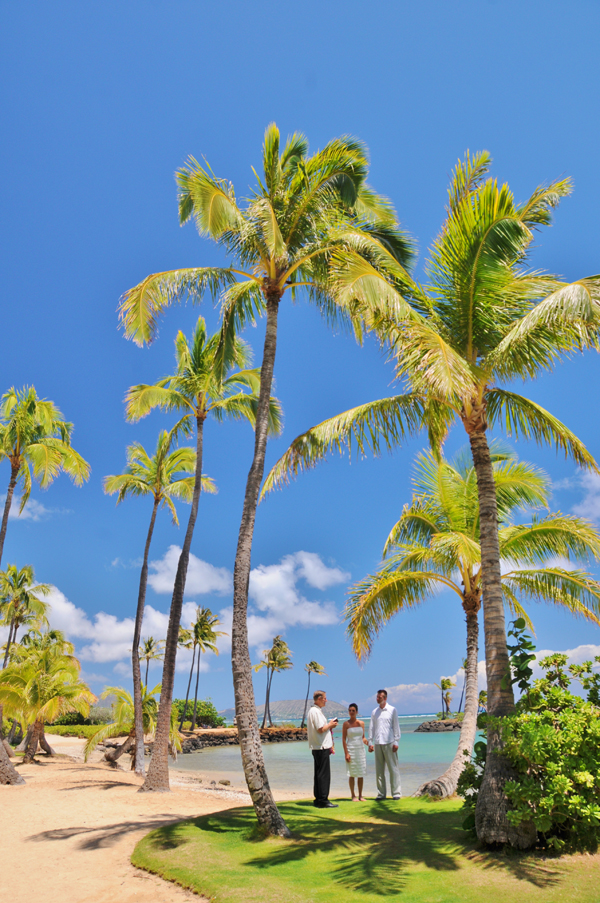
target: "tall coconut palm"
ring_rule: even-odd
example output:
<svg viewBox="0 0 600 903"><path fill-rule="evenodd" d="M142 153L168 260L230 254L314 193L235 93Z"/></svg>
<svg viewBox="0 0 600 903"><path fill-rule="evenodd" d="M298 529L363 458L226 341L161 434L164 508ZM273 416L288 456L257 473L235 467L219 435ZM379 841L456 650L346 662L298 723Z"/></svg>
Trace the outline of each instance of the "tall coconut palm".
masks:
<svg viewBox="0 0 600 903"><path fill-rule="evenodd" d="M325 668L315 661L311 661L306 664L304 669L308 674L308 680L307 691L301 724L301 728L306 727L306 716L308 707L308 703L310 691L311 674L314 674L322 676L326 676Z"/></svg>
<svg viewBox="0 0 600 903"><path fill-rule="evenodd" d="M163 659L164 653L164 640L157 640L151 636L142 640L138 648L139 656L139 661L145 661L146 665L144 684L148 687L148 678L149 666L151 661L159 661Z"/></svg>
<svg viewBox="0 0 600 903"><path fill-rule="evenodd" d="M466 689L464 718L456 757L442 776L423 785L418 792L444 797L453 794L465 763L464 752L471 753L475 739L478 708L477 682L478 620L483 581L481 529L475 468L469 458L460 454L453 464L429 454L419 456L413 483L414 497L392 530L384 548L385 566L352 588L346 612L348 634L359 662L367 658L377 635L393 616L417 606L441 589L451 589L460 599L467 625ZM557 605L600 625L600 583L583 571L566 569L555 564L557 557L574 562L600 558L600 533L584 519L552 513L522 525L513 523L521 509L547 508L551 486L550 481L540 470L505 453L492 451L492 464L500 523L500 548L504 572L502 578L503 600L512 612L531 622L521 603L526 600ZM441 682L442 709L449 709L445 697L452 680L445 678Z"/></svg>
<svg viewBox="0 0 600 903"><path fill-rule="evenodd" d="M232 260L230 268L203 267L152 274L122 296L121 317L126 336L141 344L153 340L159 316L168 305L187 296L199 301L206 292L223 300L223 326L221 352L224 356L237 330L265 313L267 317L253 459L247 481L234 570L234 606L232 626L232 663L238 732L245 775L259 823L267 832L288 836L288 830L274 802L265 770L257 724L248 639L247 614L251 552L257 503L264 470L269 418L268 414L276 352L279 305L286 294L293 299L303 289L330 320L349 314L360 334L363 308L381 305L381 295L347 303L329 278L331 257L337 248L355 248L360 260L377 273L379 250L385 248L401 268L413 259L413 245L400 228L392 205L367 186L368 162L364 145L348 136L330 141L323 149L310 156L306 137L295 132L281 148L279 131L273 123L266 130L263 147L263 173L251 198L241 207L236 200L233 185L192 159L178 174L180 222L194 218L199 232L220 244Z"/></svg>
<svg viewBox="0 0 600 903"><path fill-rule="evenodd" d="M119 737L126 735L125 740L118 747L105 753L103 758L113 766L123 754L133 750L131 769L136 771L136 762L137 748L135 740L136 729L135 722L135 705L131 694L121 687L106 687L100 698L113 696L117 699L114 705L114 721L101 726L88 740L84 748L84 758L86 762L92 751L102 742L112 737ZM160 691L160 683L151 690L142 683L142 719L144 735L150 735L155 732L158 708L156 696ZM175 713L173 711L171 721L170 744L173 749L182 750L176 725Z"/></svg>
<svg viewBox="0 0 600 903"><path fill-rule="evenodd" d="M135 443L127 448L127 467L122 474L105 477L103 490L108 494L117 494L117 505L129 496L150 496L154 501L145 546L139 585L132 649L132 670L136 720L136 742L135 769L137 774L144 775L144 734L142 720L141 677L139 655L139 648L146 596L149 553L157 512L160 507L168 507L172 515L173 523L179 525L174 499L191 503L194 489L194 477L182 475L195 472L196 456L194 449L187 447L172 449L176 431L160 431L155 453L150 456L140 443ZM202 480L204 491L215 492L216 488L210 479L203 475Z"/></svg>
<svg viewBox="0 0 600 903"><path fill-rule="evenodd" d="M59 645L53 644L39 650L33 650L21 660L9 664L0 674L0 701L6 708L8 714L33 725L25 752L24 762L30 762L36 754L39 742L43 741L45 723L54 721L60 716L69 712L77 712L87 717L90 705L98 699L79 678L80 666L78 661L73 655L62 652Z"/></svg>
<svg viewBox="0 0 600 903"><path fill-rule="evenodd" d="M61 471L67 473L78 486L89 478L90 466L70 445L73 425L63 420L61 413L53 402L38 398L35 387L25 387L19 391L13 387L0 399L0 461L8 460L10 464L10 475L0 531L0 562L2 557L9 515L16 486L20 482L22 487L20 510L22 512L30 495L33 477L46 489Z"/></svg>
<svg viewBox="0 0 600 903"><path fill-rule="evenodd" d="M181 331L176 338L176 371L154 385L139 385L131 388L126 396L127 415L130 420L139 420L155 408L183 415L176 429L190 432L196 430L196 469L190 516L178 564L171 605L165 651L161 697L155 743L144 790L169 790L168 767L168 740L178 638L189 557L200 497L204 425L209 415L219 421L226 417L247 420L255 426L260 378L257 370L248 369L251 359L250 347L237 338L232 339L225 352L221 353L221 337L219 333L208 337L204 319L200 316L190 342ZM268 409L268 428L275 433L281 429L281 409L276 399L270 398Z"/></svg>
<svg viewBox="0 0 600 903"><path fill-rule="evenodd" d="M194 669L196 666L196 679L193 712L191 722L191 731L195 730L197 717L197 709L201 653L211 652L217 656L219 652L216 642L218 638L227 634L215 629L221 622L218 617L213 615L209 608L197 606L195 619L186 632L191 640L187 647L193 649L193 654L185 701L179 727L180 731L187 714L187 706Z"/></svg>
<svg viewBox="0 0 600 903"><path fill-rule="evenodd" d="M441 711L442 714L450 714L451 690L456 684L449 678L440 677L440 684L433 684L441 691L441 700L442 704Z"/></svg>
<svg viewBox="0 0 600 903"><path fill-rule="evenodd" d="M488 176L491 156L483 151L458 163L451 180L446 220L433 246L427 270L430 283L427 287L408 277L386 247L379 248L377 273L355 249L337 250L334 256L332 276L338 295L349 303L363 304L375 296L388 300L388 310L378 309L369 324L392 351L398 377L410 391L363 405L328 420L299 437L269 475L267 488L316 463L330 450L354 444L361 450L396 444L409 434L427 429L432 446L439 449L452 423L461 422L468 436L477 476L483 557L483 594L486 661L490 715L501 717L514 709L513 687L503 679L509 666L502 596L496 503L487 429L498 426L510 435L553 444L583 467L598 470L593 458L577 437L550 413L530 399L514 391L511 384L551 369L564 354L600 346L600 277L592 276L567 285L561 278L525 269L536 228L551 224L552 209L572 190L568 178L537 188L526 202L517 205L509 188ZM478 798L475 827L480 840L492 843L509 841L517 847L528 847L537 837L532 825L510 826L503 786L513 772L501 751L500 732L490 729L484 779Z"/></svg>
<svg viewBox="0 0 600 903"><path fill-rule="evenodd" d="M263 650L264 659L254 666L254 671L258 672L265 666L267 670L266 693L263 720L261 728L266 728L267 719L271 728L273 724L270 711L270 696L272 680L275 673L290 669L294 666L291 661L291 651L286 642L282 639L281 635L277 635L273 640L272 648Z"/></svg>

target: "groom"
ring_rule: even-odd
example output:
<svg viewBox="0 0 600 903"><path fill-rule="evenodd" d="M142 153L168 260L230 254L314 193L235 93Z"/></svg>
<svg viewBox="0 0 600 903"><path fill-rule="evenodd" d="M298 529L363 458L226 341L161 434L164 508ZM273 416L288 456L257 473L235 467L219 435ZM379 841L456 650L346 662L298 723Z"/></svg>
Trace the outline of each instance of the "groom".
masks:
<svg viewBox="0 0 600 903"><path fill-rule="evenodd" d="M338 723L338 718L328 720L322 711L327 701L325 691L316 691L313 695L314 704L309 711L307 722L307 736L314 762L314 806L320 808L333 808L338 806L328 800L330 786L330 758L335 752L332 730Z"/></svg>
<svg viewBox="0 0 600 903"><path fill-rule="evenodd" d="M400 732L397 712L395 708L387 703L387 693L386 689L379 689L376 696L378 705L372 712L370 723L368 743L369 752L375 751L375 762L377 793L377 800L384 800L387 794L385 770L386 765L389 771L392 797L395 801L401 798L401 790L400 773L397 754Z"/></svg>

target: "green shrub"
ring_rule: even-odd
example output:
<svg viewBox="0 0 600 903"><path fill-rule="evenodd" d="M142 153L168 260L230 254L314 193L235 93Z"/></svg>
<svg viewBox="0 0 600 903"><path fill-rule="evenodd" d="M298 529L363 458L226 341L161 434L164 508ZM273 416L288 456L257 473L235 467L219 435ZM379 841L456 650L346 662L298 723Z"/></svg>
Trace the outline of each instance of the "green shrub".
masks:
<svg viewBox="0 0 600 903"><path fill-rule="evenodd" d="M213 702L209 699L203 700L198 700L197 707L197 726L216 727L220 727L225 725L225 720L219 716ZM184 712L185 700L177 699L173 699L173 706L176 710L178 714L180 720ZM194 702L188 700L185 715L185 719L190 722L191 728L191 720L193 716Z"/></svg>
<svg viewBox="0 0 600 903"><path fill-rule="evenodd" d="M57 726L82 725L97 725L110 723L113 719L113 714L111 708L96 706L92 706L90 710L87 718L77 712L69 712L59 717L53 724Z"/></svg>
<svg viewBox="0 0 600 903"><path fill-rule="evenodd" d="M546 675L528 687L527 682L531 675L524 676L532 656L530 639L522 634L524 620L515 621L517 645L508 648L519 653L511 657L514 679L524 692L513 714L502 718L480 717L479 724L499 728L504 745L504 752L517 773L516 779L506 783L505 790L510 803L509 820L515 825L530 821L534 822L541 845L560 851L597 850L600 833L600 675L593 672L593 662L567 666L567 657L558 653L539 661ZM473 760L462 773L457 791L465 800L465 828L473 829L475 808L486 756L486 743L480 742L475 745ZM569 688L575 679L588 697L573 694ZM515 661L521 661L521 668L515 668Z"/></svg>
<svg viewBox="0 0 600 903"><path fill-rule="evenodd" d="M86 739L93 735L98 729L98 725L56 725L47 725L45 730L47 734L52 734L62 736L66 736L82 738Z"/></svg>

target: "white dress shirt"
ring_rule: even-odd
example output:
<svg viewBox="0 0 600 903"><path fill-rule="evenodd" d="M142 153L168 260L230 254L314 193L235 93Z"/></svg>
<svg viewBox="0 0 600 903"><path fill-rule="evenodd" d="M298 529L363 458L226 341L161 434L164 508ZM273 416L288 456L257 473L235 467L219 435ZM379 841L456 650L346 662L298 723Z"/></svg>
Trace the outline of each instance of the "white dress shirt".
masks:
<svg viewBox="0 0 600 903"><path fill-rule="evenodd" d="M381 745L393 743L398 743L401 735L399 725L397 712L394 706L386 703L384 707L377 706L372 712L369 730L369 743L374 744Z"/></svg>
<svg viewBox="0 0 600 903"><path fill-rule="evenodd" d="M309 710L307 722L307 737L310 750L328 749L332 747L333 741L331 730L319 732L318 728L323 727L328 721L321 708L314 704Z"/></svg>

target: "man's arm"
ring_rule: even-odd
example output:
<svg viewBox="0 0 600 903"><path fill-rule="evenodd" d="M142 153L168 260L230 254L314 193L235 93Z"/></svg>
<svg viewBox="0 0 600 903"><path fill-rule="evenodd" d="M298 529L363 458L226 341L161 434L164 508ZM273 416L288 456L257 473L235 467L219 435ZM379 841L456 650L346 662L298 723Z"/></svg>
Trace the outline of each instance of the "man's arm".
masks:
<svg viewBox="0 0 600 903"><path fill-rule="evenodd" d="M400 737L400 732L398 716L395 706L392 717L393 743L397 748Z"/></svg>

